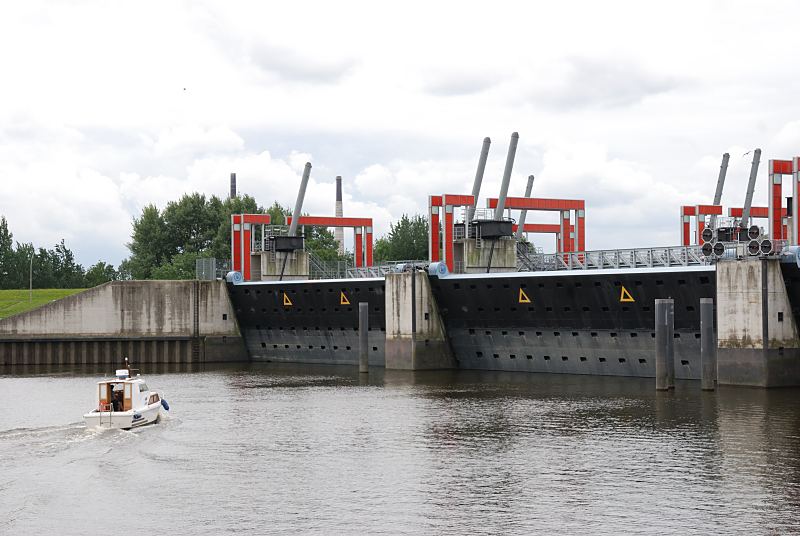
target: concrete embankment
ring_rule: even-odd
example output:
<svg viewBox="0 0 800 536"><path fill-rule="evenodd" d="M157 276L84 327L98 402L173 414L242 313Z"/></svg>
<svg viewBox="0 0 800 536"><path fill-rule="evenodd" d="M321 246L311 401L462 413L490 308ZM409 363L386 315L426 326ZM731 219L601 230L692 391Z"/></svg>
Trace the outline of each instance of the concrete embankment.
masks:
<svg viewBox="0 0 800 536"><path fill-rule="evenodd" d="M224 282L218 281L125 281L108 283L51 303L37 309L0 320L0 365L70 365L108 363L119 364L126 355L134 364L208 362L247 360L247 355Z"/></svg>

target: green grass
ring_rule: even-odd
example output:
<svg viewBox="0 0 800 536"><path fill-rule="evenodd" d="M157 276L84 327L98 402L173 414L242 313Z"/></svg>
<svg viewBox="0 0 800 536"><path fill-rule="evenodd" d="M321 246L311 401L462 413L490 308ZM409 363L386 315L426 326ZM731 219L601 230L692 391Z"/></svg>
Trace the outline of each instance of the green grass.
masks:
<svg viewBox="0 0 800 536"><path fill-rule="evenodd" d="M16 314L39 307L50 302L82 291L87 289L33 289L32 301L29 301L29 290L0 290L0 318L4 318Z"/></svg>

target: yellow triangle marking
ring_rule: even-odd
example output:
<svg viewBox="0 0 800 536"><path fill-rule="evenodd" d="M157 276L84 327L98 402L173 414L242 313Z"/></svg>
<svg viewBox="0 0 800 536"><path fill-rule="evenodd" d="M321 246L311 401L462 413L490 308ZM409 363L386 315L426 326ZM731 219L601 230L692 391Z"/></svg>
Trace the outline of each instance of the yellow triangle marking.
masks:
<svg viewBox="0 0 800 536"><path fill-rule="evenodd" d="M292 302L286 293L284 291L283 296L283 305L286 306L292 306L293 304Z"/></svg>
<svg viewBox="0 0 800 536"><path fill-rule="evenodd" d="M340 293L340 305L350 305L350 303L347 297L343 291L341 292Z"/></svg>
<svg viewBox="0 0 800 536"><path fill-rule="evenodd" d="M521 287L519 290L519 294L518 301L520 303L531 303L531 300Z"/></svg>
<svg viewBox="0 0 800 536"><path fill-rule="evenodd" d="M627 289L623 286L621 288L620 297L619 301L622 302L635 302L635 300Z"/></svg>

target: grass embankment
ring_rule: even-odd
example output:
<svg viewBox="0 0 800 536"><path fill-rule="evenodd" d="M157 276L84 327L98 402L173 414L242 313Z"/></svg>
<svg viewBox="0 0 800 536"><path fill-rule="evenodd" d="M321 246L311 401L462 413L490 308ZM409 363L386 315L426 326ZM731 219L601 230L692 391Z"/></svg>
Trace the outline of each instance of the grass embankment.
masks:
<svg viewBox="0 0 800 536"><path fill-rule="evenodd" d="M29 290L0 290L0 318L4 318L16 314L38 307L50 302L82 291L87 289L34 289L32 295L32 301L29 301Z"/></svg>

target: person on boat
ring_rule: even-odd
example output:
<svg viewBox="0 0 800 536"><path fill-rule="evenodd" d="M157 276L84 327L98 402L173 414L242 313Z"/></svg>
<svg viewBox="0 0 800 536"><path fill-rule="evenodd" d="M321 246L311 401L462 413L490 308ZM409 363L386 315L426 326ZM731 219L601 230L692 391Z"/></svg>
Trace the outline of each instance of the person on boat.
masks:
<svg viewBox="0 0 800 536"><path fill-rule="evenodd" d="M112 403L113 411L123 411L122 395L122 391L114 391L113 394Z"/></svg>

